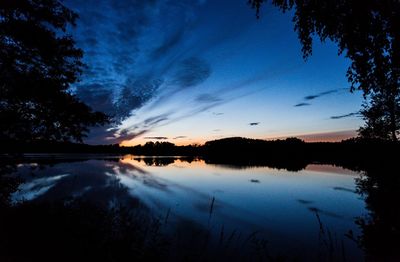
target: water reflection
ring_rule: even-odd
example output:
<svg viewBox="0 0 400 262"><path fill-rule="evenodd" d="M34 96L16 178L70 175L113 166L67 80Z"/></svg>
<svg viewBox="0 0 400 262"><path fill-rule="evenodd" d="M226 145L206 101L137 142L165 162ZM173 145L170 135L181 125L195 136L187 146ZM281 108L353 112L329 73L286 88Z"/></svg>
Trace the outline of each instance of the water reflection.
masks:
<svg viewBox="0 0 400 262"><path fill-rule="evenodd" d="M77 203L84 203L86 210L120 210L129 210L129 215L124 214L124 220L133 218L136 222L137 212L144 221L157 221L154 235L160 242L148 247L146 237L141 235L141 253L148 249L157 249L158 254L180 260L186 255L193 259L202 253L204 259L231 258L274 259L283 255L288 259L347 260L362 260L364 256L356 244L361 244L367 256L380 257L384 254L389 258L395 257L394 248L398 240L399 210L388 209L380 202L396 196L398 188L395 183L383 181L381 176L366 172L360 177L359 173L333 166L311 165L295 173L291 164L285 171L281 165L270 167L259 164L255 167L217 163L195 158L110 157L80 157L72 159L62 155L51 158L34 156L17 161L13 167L3 171L2 180L14 178L19 180L17 191L8 194L8 201L15 206L7 208L9 214L17 207L19 213L29 203L35 206L26 210L41 209L50 203L63 206L61 214L71 205L77 223L83 218L77 214L82 211ZM113 229L116 215L102 217L98 229ZM376 238L381 238L382 246L376 246ZM182 250L183 246L188 253L174 252L170 250ZM118 212L117 217L124 224L129 222L123 220ZM392 190L377 190L390 185ZM3 217L3 223L12 223ZM140 227L146 227L143 223L141 219ZM28 212L25 217L33 216ZM193 243L190 249L187 243Z"/></svg>

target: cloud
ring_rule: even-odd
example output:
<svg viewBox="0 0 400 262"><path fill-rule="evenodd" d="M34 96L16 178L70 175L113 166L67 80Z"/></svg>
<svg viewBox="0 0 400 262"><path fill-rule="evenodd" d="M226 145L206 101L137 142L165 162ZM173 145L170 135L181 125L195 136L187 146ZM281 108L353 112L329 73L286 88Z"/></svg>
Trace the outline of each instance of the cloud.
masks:
<svg viewBox="0 0 400 262"><path fill-rule="evenodd" d="M305 102L294 105L294 107L298 107L309 106L312 104L308 103L303 103Z"/></svg>
<svg viewBox="0 0 400 262"><path fill-rule="evenodd" d="M180 29L170 36L159 46L154 50L152 52L150 56L154 59L159 59L164 55L166 54L179 44L181 42L184 35L184 31L186 31L182 28L180 28Z"/></svg>
<svg viewBox="0 0 400 262"><path fill-rule="evenodd" d="M83 101L95 110L103 112L111 116L115 115L115 110L113 102L113 94L111 90L104 88L101 83L92 84L82 85L77 87L76 95Z"/></svg>
<svg viewBox="0 0 400 262"><path fill-rule="evenodd" d="M121 120L129 117L132 111L133 110L142 106L154 96L161 85L163 80L143 76L135 79L128 79L125 85L122 89L120 93L119 97L115 104L118 115Z"/></svg>
<svg viewBox="0 0 400 262"><path fill-rule="evenodd" d="M261 74L259 74L233 84L228 84L218 89L218 97L208 93L197 94L194 99L194 103L190 103L190 107L184 107L180 104L172 103L168 103L168 111L163 114L159 114L161 105L171 97L174 93L170 91L166 92L157 99L152 101L135 111L133 115L122 123L122 124L119 128L133 131L135 135L140 130L144 129L148 131L180 121L211 109L215 107L243 97L265 89L265 87L260 87L255 90L248 90L249 85L254 84L262 80L282 74L287 73L287 70L276 72L272 70L266 70ZM121 137L118 131L117 136ZM292 71L292 68L287 69ZM165 108L162 110L165 112Z"/></svg>
<svg viewBox="0 0 400 262"><path fill-rule="evenodd" d="M339 119L346 118L354 116L358 116L361 114L357 112L353 112L353 113L344 114L344 115L331 116L330 119L335 120Z"/></svg>
<svg viewBox="0 0 400 262"><path fill-rule="evenodd" d="M144 129L137 132L134 132L130 130L125 129L123 130L118 131L117 136L115 136L112 138L109 139L113 141L113 143L120 143L126 140L131 140L135 138L143 135L149 132L151 130Z"/></svg>
<svg viewBox="0 0 400 262"><path fill-rule="evenodd" d="M144 139L159 140L167 140L168 138L169 137L157 136L152 136L148 137L144 137Z"/></svg>
<svg viewBox="0 0 400 262"><path fill-rule="evenodd" d="M337 93L341 91L348 90L345 88L340 88L338 89L334 89L322 92L315 94L310 95L303 97L303 100L305 101L309 101L314 100L323 96L326 96L332 94ZM293 106L295 107L299 107L308 106L312 105L309 102L302 102L295 105Z"/></svg>
<svg viewBox="0 0 400 262"><path fill-rule="evenodd" d="M146 119L143 121L144 125L149 126L155 125L161 122L168 120L168 113L166 113L152 117L150 117Z"/></svg>
<svg viewBox="0 0 400 262"><path fill-rule="evenodd" d="M180 139L187 138L187 136L177 136L172 139Z"/></svg>
<svg viewBox="0 0 400 262"><path fill-rule="evenodd" d="M251 126L256 126L260 124L260 122L252 122L248 124Z"/></svg>
<svg viewBox="0 0 400 262"><path fill-rule="evenodd" d="M322 96L325 96L331 94L336 93L340 90L342 89L333 89L335 90L330 90L318 93L319 94L309 95L304 97L304 100L310 101L308 100L313 100Z"/></svg>
<svg viewBox="0 0 400 262"><path fill-rule="evenodd" d="M197 57L192 57L183 60L178 66L172 78L171 83L177 86L184 88L195 86L205 81L211 74L211 68L209 64L204 60Z"/></svg>
<svg viewBox="0 0 400 262"><path fill-rule="evenodd" d="M209 14L206 15L197 7L205 1L194 1L128 0L115 1L99 0L88 0L83 2L76 0L66 0L66 5L77 11L81 17L78 21L77 30L72 32L76 37L77 43L84 51L84 61L88 66L83 75L81 83L77 90L77 94L96 109L112 115L116 124L107 126L103 129L94 129L89 135L103 141L116 142L145 134L155 128L186 118L241 97L249 93L249 86L259 81L287 72L278 72L277 67L272 67L253 77L221 87L215 87L212 92L208 89L207 82L214 70L210 63L213 59L207 60L209 51L229 38L235 37L252 25L230 19L220 20L210 19ZM187 102L191 102L190 107L185 106L185 101L180 100L184 105L175 102L184 96L189 97ZM197 87L204 83L201 87L203 93L199 94ZM229 16L234 18L236 12L230 12ZM219 96L213 95L215 90ZM233 20L235 27L231 26ZM209 31L204 31L205 26Z"/></svg>
<svg viewBox="0 0 400 262"><path fill-rule="evenodd" d="M333 187L334 190L347 192L352 193L356 193L356 190L350 188L340 187Z"/></svg>
<svg viewBox="0 0 400 262"><path fill-rule="evenodd" d="M204 103L213 103L222 101L223 100L213 95L209 94L201 94L199 95L195 98L196 103L197 102Z"/></svg>
<svg viewBox="0 0 400 262"><path fill-rule="evenodd" d="M138 122L131 126L118 126L118 130L114 130L114 134L112 138L110 140L116 141L112 143L119 143L125 140L130 140L143 135L147 133L153 129L155 127L168 120L171 113L164 113L162 114L161 114L145 118L145 119L140 122Z"/></svg>
<svg viewBox="0 0 400 262"><path fill-rule="evenodd" d="M103 112L112 117L115 123L119 123L130 116L132 111L142 106L153 97L162 83L162 80L154 79L140 78L130 81L128 80L125 84L121 85L109 80L93 81L96 83L88 84L82 84L76 88L76 95L83 101L93 108L94 110ZM114 95L116 91L107 87L110 86L119 87L120 91L118 96Z"/></svg>

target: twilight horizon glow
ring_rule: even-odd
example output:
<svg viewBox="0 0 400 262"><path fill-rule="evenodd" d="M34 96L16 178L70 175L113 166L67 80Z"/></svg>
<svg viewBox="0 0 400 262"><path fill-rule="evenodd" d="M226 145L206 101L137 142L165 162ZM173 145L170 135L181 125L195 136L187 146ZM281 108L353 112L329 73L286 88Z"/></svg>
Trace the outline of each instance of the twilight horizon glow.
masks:
<svg viewBox="0 0 400 262"><path fill-rule="evenodd" d="M302 59L301 47L293 28L292 13L283 14L271 6L265 6L258 21L246 0L224 1L189 0L177 1L151 0L89 1L68 0L64 3L80 15L77 27L71 31L85 54L84 58L87 68L74 90L79 97L95 109L114 116L115 123L105 127L93 129L85 141L91 144L120 143L124 145L142 144L149 141L168 141L179 145L198 143L225 137L236 136L264 139L296 136L308 141L336 141L354 136L362 121L357 112L361 108L362 96L359 92L350 93L345 73L350 61L337 54L337 46L330 42L321 43L315 40L313 54L306 62Z"/></svg>

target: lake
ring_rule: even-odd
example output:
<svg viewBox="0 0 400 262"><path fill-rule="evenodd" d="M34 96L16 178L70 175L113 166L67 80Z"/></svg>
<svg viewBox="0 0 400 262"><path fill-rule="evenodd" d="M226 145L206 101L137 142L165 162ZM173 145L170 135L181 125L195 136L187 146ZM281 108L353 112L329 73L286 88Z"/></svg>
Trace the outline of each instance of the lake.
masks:
<svg viewBox="0 0 400 262"><path fill-rule="evenodd" d="M368 214L363 196L358 193L356 180L360 178L360 173L334 166L311 164L301 171L289 171L285 169L276 169L265 166L241 166L210 164L201 159L193 158L118 156L94 156L82 155L73 157L66 155L30 155L24 162L18 164L14 173L21 181L16 192L11 195L13 206L23 202L51 202L78 199L88 201L108 209L121 205L145 210L160 222L163 234L175 238L177 230L194 233L179 237L199 239L195 236L206 235L211 247L226 243L242 250L262 247L269 256L316 260L324 260L332 257L353 261L363 260L363 253L354 240L362 233L356 223L357 219Z"/></svg>

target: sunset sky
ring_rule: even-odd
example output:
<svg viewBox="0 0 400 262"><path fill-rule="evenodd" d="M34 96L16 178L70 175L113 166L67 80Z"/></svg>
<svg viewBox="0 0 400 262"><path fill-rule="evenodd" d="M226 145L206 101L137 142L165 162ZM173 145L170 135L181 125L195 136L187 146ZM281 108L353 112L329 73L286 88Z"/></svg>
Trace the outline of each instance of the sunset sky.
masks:
<svg viewBox="0 0 400 262"><path fill-rule="evenodd" d="M361 108L362 96L359 92L351 93L345 76L349 61L342 56L338 57L336 45L330 42L322 43L316 38L312 56L305 62L302 57L301 47L293 28L291 13L283 14L267 4L261 12L261 19L256 19L254 10L247 5L247 0L192 0L169 1L161 0L123 0L117 1L81 0L65 0L65 4L80 15L76 28L70 30L85 54L84 59L87 66L80 83L73 87L77 95L95 109L113 115L114 122L108 126L92 130L85 142L94 144L119 143L126 145L142 144L149 141L167 141L179 144L192 144L225 137L236 136L265 139L297 136L308 141L331 141L351 137L363 122L357 112Z"/></svg>

